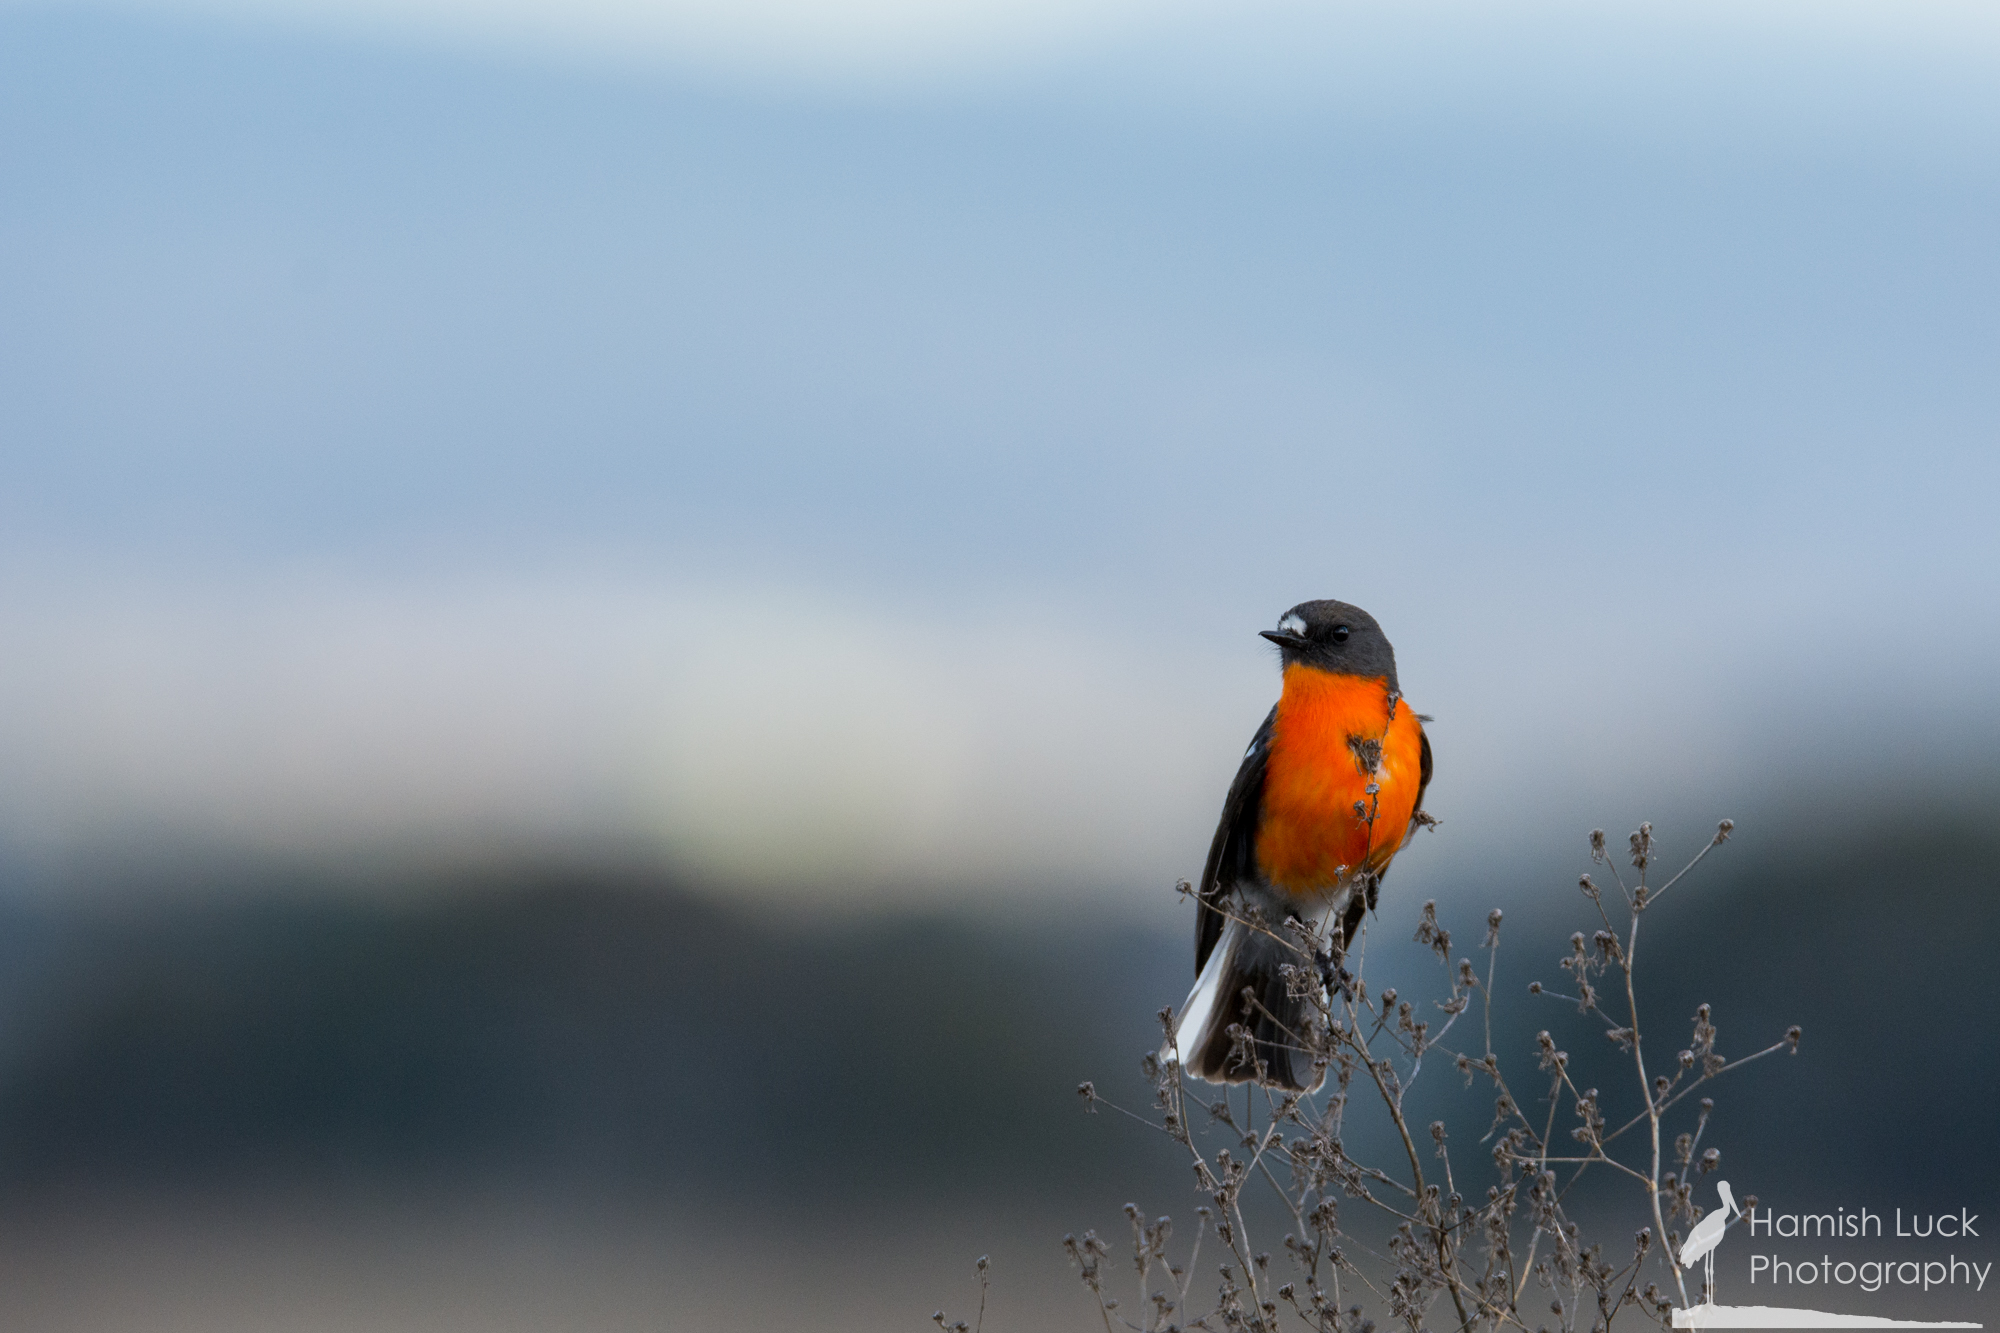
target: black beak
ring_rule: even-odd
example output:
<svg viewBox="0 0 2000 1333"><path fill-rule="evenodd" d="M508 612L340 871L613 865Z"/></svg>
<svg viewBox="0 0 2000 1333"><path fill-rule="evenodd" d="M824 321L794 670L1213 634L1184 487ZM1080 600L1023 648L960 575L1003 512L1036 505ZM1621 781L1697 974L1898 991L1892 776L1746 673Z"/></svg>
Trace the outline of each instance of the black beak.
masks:
<svg viewBox="0 0 2000 1333"><path fill-rule="evenodd" d="M1309 641L1302 635L1293 631L1268 630L1259 632L1261 636L1283 648L1298 650L1306 646Z"/></svg>

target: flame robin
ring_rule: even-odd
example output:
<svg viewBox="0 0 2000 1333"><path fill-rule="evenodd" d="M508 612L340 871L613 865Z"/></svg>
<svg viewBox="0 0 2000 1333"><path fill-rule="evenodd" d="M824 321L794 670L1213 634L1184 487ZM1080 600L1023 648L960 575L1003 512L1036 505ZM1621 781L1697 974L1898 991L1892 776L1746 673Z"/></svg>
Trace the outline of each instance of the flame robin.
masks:
<svg viewBox="0 0 2000 1333"><path fill-rule="evenodd" d="M1320 600L1298 604L1262 635L1280 649L1283 685L1280 699L1257 731L1229 790L1199 885L1196 948L1197 981L1181 1011L1167 1055L1204 1080L1306 1090L1321 1082L1299 1046L1310 1001L1291 992L1279 968L1308 961L1284 923L1292 916L1311 923L1332 914L1331 941L1343 955L1375 899L1381 875L1420 821L1423 794L1432 774L1432 754L1419 717L1401 699L1393 649L1372 615L1346 602ZM1251 1039L1246 1058L1227 1030L1242 1022Z"/></svg>

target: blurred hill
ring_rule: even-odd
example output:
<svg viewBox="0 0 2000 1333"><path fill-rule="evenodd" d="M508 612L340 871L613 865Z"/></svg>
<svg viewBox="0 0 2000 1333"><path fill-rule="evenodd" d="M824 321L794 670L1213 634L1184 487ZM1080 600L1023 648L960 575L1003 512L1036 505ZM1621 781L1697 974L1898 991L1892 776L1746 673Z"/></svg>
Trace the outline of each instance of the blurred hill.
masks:
<svg viewBox="0 0 2000 1333"><path fill-rule="evenodd" d="M2000 1185L2000 1157L1990 1133L2000 1094L2000 1037L1985 1017L1993 942L2000 937L2000 833L1984 788L1910 804L1796 806L1784 824L1741 829L1646 914L1640 931L1637 999L1652 1072L1689 1043L1696 1006L1712 1005L1719 1054L1734 1060L1774 1044L1793 1023L1805 1031L1799 1054L1770 1056L1709 1086L1718 1109L1701 1142L1722 1152L1723 1176L1765 1202L1828 1210L1865 1199L1985 1197ZM1536 1034L1546 1028L1575 1058L1578 1081L1602 1084L1608 1119L1618 1124L1643 1109L1630 1064L1603 1036L1603 1024L1565 1001L1526 993L1530 980L1573 993L1570 977L1558 968L1573 930L1593 934L1604 923L1577 889L1575 875L1588 872L1614 900L1614 866L1591 865L1579 842L1575 871L1563 882L1483 899L1505 909L1494 1019L1494 1047L1520 1076L1535 1065ZM1425 1089L1418 1112L1484 1128L1491 1113L1491 1090L1446 1076ZM1436 962L1395 935L1384 977L1410 993L1441 993ZM1650 879L1657 888L1700 848L1708 828L1662 828L1667 850ZM1475 913L1456 921L1458 953L1475 955L1484 924ZM1610 831L1615 873L1633 883L1621 829ZM1622 1020L1623 997L1611 996L1604 1007ZM1609 909L1623 937L1623 909Z"/></svg>
<svg viewBox="0 0 2000 1333"><path fill-rule="evenodd" d="M11 909L7 1057L0 1085L0 1163L16 1197L52 1188L403 1181L581 1189L667 1203L754 1191L811 1210L829 1197L907 1202L1056 1196L1097 1201L1180 1187L1179 1166L1135 1125L1080 1116L1073 1088L1085 1077L1132 1105L1143 1101L1135 1058L1152 1043L1156 1008L1179 1001L1191 966L1185 940L1080 914L990 921L908 914L811 923L723 908L633 873L520 869L467 879L409 909L343 898L288 902L239 894L116 907ZM1646 919L1641 1004L1657 1045L1677 1050L1696 1003L1714 1003L1726 1055L1742 1055L1802 1022L1805 1050L1732 1077L1710 1141L1777 1183L1809 1184L1835 1160L1852 1187L2000 1184L1987 1136L2000 1070L1999 1040L1983 1017L2000 900L2000 834L1987 819L1947 808L1872 812L1831 829L1744 830ZM1601 1040L1566 1004L1525 995L1529 978L1555 983L1568 932L1593 923L1572 882L1495 893L1506 913L1495 1043L1528 1059L1539 1027L1592 1059ZM1422 952L1407 942L1418 908L1390 880L1368 974L1414 995L1432 984ZM1461 950L1478 937L1483 908L1457 924ZM1663 830L1672 848L1700 845L1686 830Z"/></svg>
<svg viewBox="0 0 2000 1333"><path fill-rule="evenodd" d="M1153 1023L1132 997L1160 990L1186 966L1182 943L1134 931L1079 933L1054 920L1002 931L938 917L871 919L804 928L783 920L732 914L643 877L545 870L489 876L407 911L345 898L282 904L238 896L19 918L11 1062L0 1095L0 1160L16 1188L77 1183L120 1187L424 1179L606 1189L674 1200L749 1187L803 1200L827 1194L983 1193L1108 1172L1104 1141L1075 1132L1077 1081L1133 1062Z"/></svg>
<svg viewBox="0 0 2000 1333"><path fill-rule="evenodd" d="M1807 1033L1799 1056L1756 1071L1756 1081L1719 1092L1718 1140L1775 1186L1829 1205L1841 1197L1989 1197L2000 1184L2000 1154L1991 1137L2000 1094L2000 1036L1989 1016L1994 944L2000 940L2000 829L1989 786L1909 807L1888 804L1837 811L1826 827L1794 827L1783 839L1756 837L1720 849L1728 856L1659 913L1642 1012L1665 1013L1672 1037L1683 1041L1696 1002L1716 1005L1723 1053L1736 1057L1763 1046L1794 1021Z"/></svg>

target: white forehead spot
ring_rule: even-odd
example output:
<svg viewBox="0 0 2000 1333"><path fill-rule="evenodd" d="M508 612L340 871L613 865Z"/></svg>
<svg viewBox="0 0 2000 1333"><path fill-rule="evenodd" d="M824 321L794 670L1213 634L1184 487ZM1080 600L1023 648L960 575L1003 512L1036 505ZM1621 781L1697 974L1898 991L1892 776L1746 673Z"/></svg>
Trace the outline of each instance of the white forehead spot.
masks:
<svg viewBox="0 0 2000 1333"><path fill-rule="evenodd" d="M1287 632L1303 635L1306 631L1306 624L1303 618L1295 612L1288 612L1280 621L1277 627L1280 632Z"/></svg>

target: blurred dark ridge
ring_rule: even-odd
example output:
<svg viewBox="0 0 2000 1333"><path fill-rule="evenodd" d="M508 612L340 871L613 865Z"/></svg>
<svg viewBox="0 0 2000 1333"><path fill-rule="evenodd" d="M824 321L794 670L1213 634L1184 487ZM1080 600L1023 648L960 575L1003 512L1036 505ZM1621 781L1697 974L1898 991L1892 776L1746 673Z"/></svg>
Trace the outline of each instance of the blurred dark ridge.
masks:
<svg viewBox="0 0 2000 1333"><path fill-rule="evenodd" d="M1947 1208L2000 1190L2000 1149L1991 1132L2000 1095L2000 1031L1990 1019L1993 947L2000 938L2000 831L1982 798L1907 808L1845 806L1822 827L1807 815L1785 827L1740 829L1642 918L1637 993L1650 1073L1671 1072L1678 1052L1690 1045L1696 1006L1711 1004L1719 1054L1733 1060L1771 1045L1795 1022L1805 1034L1799 1054L1776 1053L1707 1085L1717 1109L1700 1145L1721 1151L1720 1177L1767 1203L1807 1205L1928 1203ZM1632 1061L1605 1037L1605 1025L1565 1000L1527 994L1530 981L1573 994L1571 977L1557 966L1576 930L1589 940L1604 924L1575 882L1586 871L1602 886L1622 943L1627 925L1611 866L1591 864L1580 839L1575 869L1565 881L1518 894L1460 895L1452 953L1484 963L1484 901L1505 910L1492 1037L1518 1095L1545 1095L1547 1077L1536 1072L1537 1032L1546 1029L1571 1057L1579 1085L1600 1087L1609 1123L1619 1125L1644 1108ZM1472 1165L1483 1188L1492 1171L1478 1142L1494 1115L1491 1083L1436 1068L1409 1108L1419 1124L1442 1117L1458 1131L1454 1160ZM1391 907L1385 893L1380 930L1389 946L1370 960L1374 985L1394 984L1423 1008L1446 989L1441 966L1408 940L1418 907ZM1656 888L1681 867L1713 831L1711 826L1661 828L1667 851L1650 875ZM1588 1211L1629 1205L1624 1182L1605 1174L1575 1200ZM1610 830L1610 850L1627 885L1635 882L1623 830ZM1696 1128L1691 1100L1675 1111L1668 1134ZM1452 1044L1477 1051L1478 1032L1459 1027ZM1704 1208L1716 1203L1711 1174L1697 1182ZM1555 1125L1560 1139L1577 1123L1565 1111ZM1620 985L1615 972L1597 979L1601 990ZM1623 995L1603 1001L1622 1020Z"/></svg>
<svg viewBox="0 0 2000 1333"><path fill-rule="evenodd" d="M805 927L731 910L632 873L516 869L401 908L347 898L208 897L121 907L6 908L5 1068L0 1069L0 1173L17 1196L59 1188L368 1181L544 1185L674 1201L753 1191L772 1199L1078 1200L1089 1223L1130 1197L1162 1212L1189 1208L1187 1167L1160 1137L1117 1115L1082 1116L1073 1088L1085 1077L1130 1106L1144 1103L1136 1057L1154 1041L1153 1011L1185 993L1191 960L1185 939L1037 915L1002 926L911 915ZM1764 1196L1832 1189L1947 1203L2000 1184L1990 1133L2000 1054L1986 1008L1999 897L2000 835L1984 816L1918 808L1782 836L1746 828L1645 920L1641 1003L1658 1059L1680 1049L1696 1002L1714 1003L1725 1055L1742 1055L1803 1023L1805 1050L1730 1076L1708 1137L1739 1189ZM1495 892L1506 914L1495 1044L1523 1075L1533 1068L1534 1032L1545 1027L1597 1069L1613 1114L1638 1094L1607 1041L1569 1005L1525 994L1531 977L1555 984L1568 933L1596 923L1571 881ZM1409 939L1420 905L1391 879L1368 963L1371 984L1434 995L1439 971ZM1439 1067L1416 1096L1416 1115L1449 1114L1480 1180L1491 1095ZM1483 934L1483 907L1451 925L1461 955ZM1683 857L1707 831L1661 830Z"/></svg>
<svg viewBox="0 0 2000 1333"><path fill-rule="evenodd" d="M1642 1012L1664 1015L1674 1051L1687 1041L1695 1002L1714 1004L1721 1052L1735 1058L1763 1046L1795 1022L1806 1034L1798 1057L1774 1056L1739 1088L1723 1085L1710 1138L1734 1164L1739 1186L1755 1191L1758 1176L1795 1201L1831 1203L1853 1189L1891 1202L1902 1196L1954 1205L2000 1190L2000 1148L1992 1134L2000 1092L2000 1030L1991 1019L1995 944L2000 941L2000 828L1990 790L1918 810L1885 805L1843 812L1839 826L1784 839L1731 840L1690 878L1688 897L1647 915L1656 964L1640 996Z"/></svg>
<svg viewBox="0 0 2000 1333"><path fill-rule="evenodd" d="M541 871L495 877L404 910L348 899L280 902L241 895L32 918L21 914L10 1057L0 1087L0 1169L17 1189L76 1184L112 1187L388 1180L626 1189L665 1199L747 1187L806 1196L997 1190L1122 1173L1138 1145L1128 1137L1080 1133L1076 1083L1111 1060L1131 1066L1152 1022L1128 1001L1184 952L1142 932L1074 934L1054 923L1005 933L937 917L863 920L807 931L731 912L645 877Z"/></svg>

